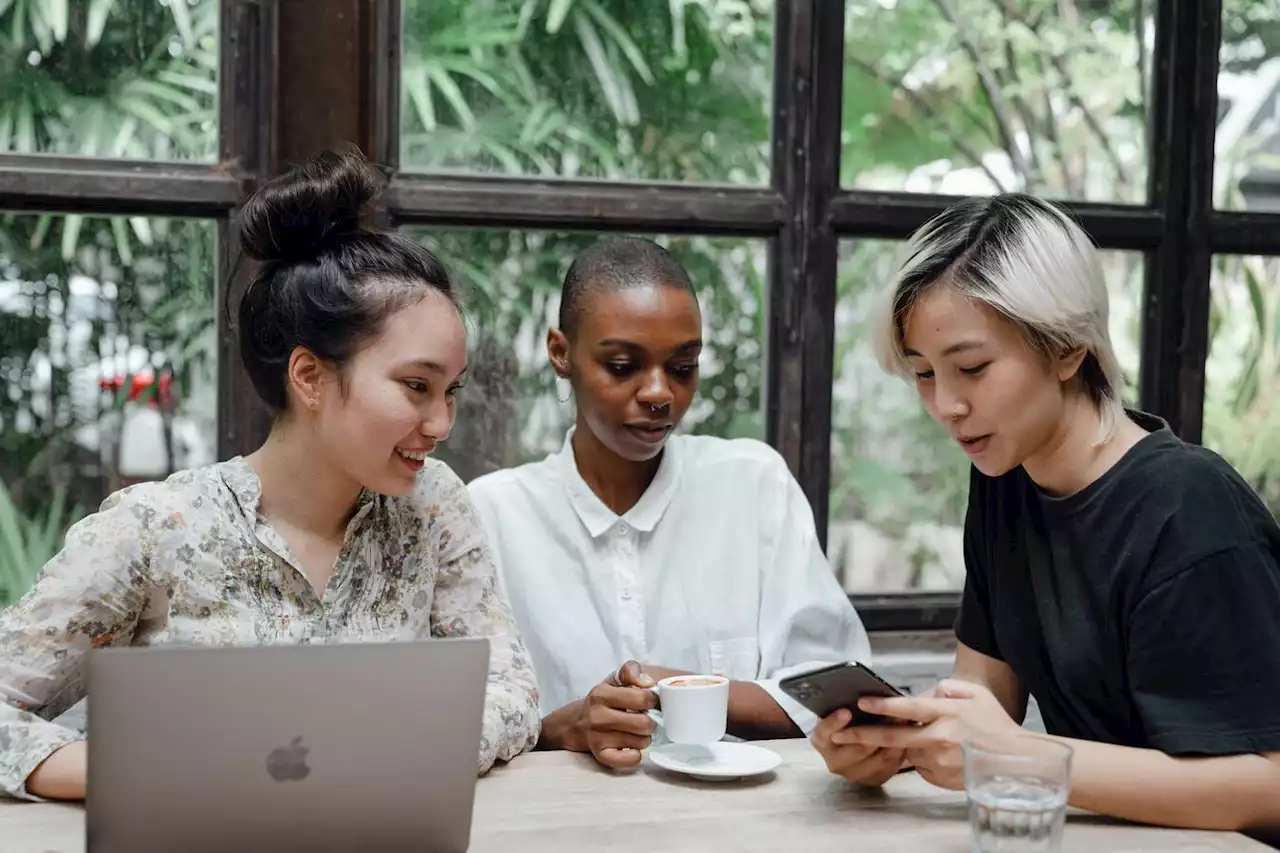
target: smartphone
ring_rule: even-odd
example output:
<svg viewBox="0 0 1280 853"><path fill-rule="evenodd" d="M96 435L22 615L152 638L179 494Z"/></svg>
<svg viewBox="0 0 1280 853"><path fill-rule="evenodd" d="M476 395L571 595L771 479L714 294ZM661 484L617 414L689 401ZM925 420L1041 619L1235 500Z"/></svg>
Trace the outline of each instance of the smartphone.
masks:
<svg viewBox="0 0 1280 853"><path fill-rule="evenodd" d="M902 692L885 681L861 663L847 662L783 679L778 683L782 691L822 719L841 708L847 708L854 714L850 725L894 722L890 718L864 712L857 707L858 700L864 696L885 697L903 696Z"/></svg>

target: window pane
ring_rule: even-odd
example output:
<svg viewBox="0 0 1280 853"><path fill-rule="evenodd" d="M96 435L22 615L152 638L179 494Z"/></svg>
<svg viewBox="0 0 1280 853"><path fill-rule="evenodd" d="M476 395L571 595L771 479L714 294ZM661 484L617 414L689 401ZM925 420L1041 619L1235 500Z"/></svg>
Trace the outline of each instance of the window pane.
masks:
<svg viewBox="0 0 1280 853"><path fill-rule="evenodd" d="M1219 208L1280 212L1280 45L1280 3L1275 0L1229 0L1223 4L1222 38L1218 84L1218 123L1216 131L1214 188L1215 202Z"/></svg>
<svg viewBox="0 0 1280 853"><path fill-rule="evenodd" d="M593 234L522 231L431 231L416 231L414 236L431 246L462 282L472 350L467 388L461 393L454 432L438 453L467 480L486 472L541 458L559 449L575 414L567 382L557 381L546 357L546 331L557 324L562 279L574 257L599 237ZM697 289L703 317L704 348L700 364L700 390L680 430L730 437L763 437L762 392L767 240L655 236L684 265Z"/></svg>
<svg viewBox="0 0 1280 853"><path fill-rule="evenodd" d="M1152 13L1158 4L1132 0L1064 4L1053 0L847 0L841 182L853 188L980 195L1002 190L1024 190L1056 199L1145 202L1147 165L1145 118L1154 31Z"/></svg>
<svg viewBox="0 0 1280 853"><path fill-rule="evenodd" d="M440 169L583 178L618 178L763 184L769 180L769 107L771 95L772 0L744 0L728 3L603 0L539 3L511 0L404 0L404 57L402 87L402 157L406 168Z"/></svg>
<svg viewBox="0 0 1280 853"><path fill-rule="evenodd" d="M1253 485L1274 513L1280 511L1280 258L1255 256L1217 256L1214 260L1211 283L1210 347L1206 368L1203 444L1222 455Z"/></svg>
<svg viewBox="0 0 1280 853"><path fill-rule="evenodd" d="M217 151L218 0L128 0L124 2L53 2L0 2L0 41L5 59L0 69L0 150L111 158L213 161Z"/></svg>
<svg viewBox="0 0 1280 853"><path fill-rule="evenodd" d="M214 301L214 225L208 221L22 214L4 214L0 228L0 465L0 606L25 591L42 565L61 547L61 535L72 522L94 510L106 495L132 482L162 479L174 470L210 463L215 458L216 348Z"/></svg>
<svg viewBox="0 0 1280 853"><path fill-rule="evenodd" d="M832 458L828 555L846 590L855 593L955 590L963 584L962 526L967 500L970 465L963 451L927 416L911 384L882 372L872 356L867 319L875 295L895 272L902 244L888 241L842 241L838 276L837 333L833 395ZM1111 293L1111 335L1128 382L1127 399L1136 400L1139 326L1143 259L1138 253L1108 251L1101 253Z"/></svg>

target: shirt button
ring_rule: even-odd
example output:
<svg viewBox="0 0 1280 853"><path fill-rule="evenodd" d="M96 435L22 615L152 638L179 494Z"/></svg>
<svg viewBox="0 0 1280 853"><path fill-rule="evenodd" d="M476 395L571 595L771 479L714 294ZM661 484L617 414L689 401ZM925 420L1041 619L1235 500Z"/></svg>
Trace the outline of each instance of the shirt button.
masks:
<svg viewBox="0 0 1280 853"><path fill-rule="evenodd" d="M628 528L626 524L619 524L616 528L616 535L621 536L626 536L628 532Z"/></svg>
<svg viewBox="0 0 1280 853"><path fill-rule="evenodd" d="M632 597L631 591L629 589L625 589L622 591L621 598L625 601L630 601Z"/></svg>

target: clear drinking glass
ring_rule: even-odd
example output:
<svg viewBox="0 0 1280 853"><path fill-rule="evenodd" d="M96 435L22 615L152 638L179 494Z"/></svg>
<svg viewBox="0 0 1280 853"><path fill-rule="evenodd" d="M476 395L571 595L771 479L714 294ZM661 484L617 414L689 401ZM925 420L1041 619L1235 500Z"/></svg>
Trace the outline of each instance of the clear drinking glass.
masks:
<svg viewBox="0 0 1280 853"><path fill-rule="evenodd" d="M973 853L1059 853L1069 789L1070 772L1073 750L1070 746L1032 735L1013 736L986 736L969 739L963 745L965 791L968 799Z"/></svg>

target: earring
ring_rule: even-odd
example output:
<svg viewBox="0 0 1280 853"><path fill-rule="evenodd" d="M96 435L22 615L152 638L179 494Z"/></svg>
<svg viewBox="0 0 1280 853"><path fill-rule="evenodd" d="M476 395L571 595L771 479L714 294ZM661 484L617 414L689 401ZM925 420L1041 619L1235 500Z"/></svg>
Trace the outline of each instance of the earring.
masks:
<svg viewBox="0 0 1280 853"><path fill-rule="evenodd" d="M570 400L572 396L572 387L566 377L558 376L556 380L556 399L562 404L567 404ZM562 381L566 383L567 389L565 395L561 398L560 389L560 384Z"/></svg>

